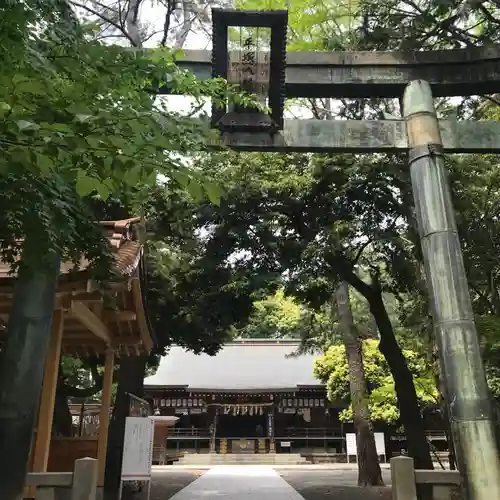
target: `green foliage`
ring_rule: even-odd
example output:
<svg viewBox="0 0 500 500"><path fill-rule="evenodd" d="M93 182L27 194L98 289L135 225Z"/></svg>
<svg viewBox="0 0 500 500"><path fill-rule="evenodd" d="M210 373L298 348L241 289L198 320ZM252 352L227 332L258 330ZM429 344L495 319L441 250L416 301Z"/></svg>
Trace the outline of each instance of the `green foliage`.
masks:
<svg viewBox="0 0 500 500"><path fill-rule="evenodd" d="M320 338L329 343L332 341L331 323L328 311L314 311L298 303L296 299L285 295L281 287L274 295L268 295L263 299L254 301L252 313L242 327L233 329L233 336L244 338L290 338L300 339L307 343L307 348L317 347ZM307 340L314 339L314 346Z"/></svg>
<svg viewBox="0 0 500 500"><path fill-rule="evenodd" d="M498 316L486 315L476 316L475 319L481 342L482 354L488 385L492 395L496 402L500 403L500 319Z"/></svg>
<svg viewBox="0 0 500 500"><path fill-rule="evenodd" d="M286 297L280 288L275 294L253 303L253 311L249 318L247 323L241 329L234 331L234 336L245 338L294 338L297 334L297 327L301 318L301 308L293 299Z"/></svg>
<svg viewBox="0 0 500 500"><path fill-rule="evenodd" d="M372 421L384 422L390 424L396 424L399 420L399 413L393 379L385 360L378 348L378 341L366 339L363 343L363 356L365 373L369 395L369 406ZM349 406L340 413L340 419L345 422L352 421L352 409L350 405L349 379L347 359L344 345L334 345L329 348L324 355L315 362L314 376L327 385L328 397L331 401L341 402ZM438 397L438 393L434 383L435 377L424 357L413 351L405 350L404 354L410 369L413 375L418 398L422 407L429 402L435 403Z"/></svg>
<svg viewBox="0 0 500 500"><path fill-rule="evenodd" d="M155 184L159 173L200 198L207 196L215 203L220 199L220 190L212 184L205 184L200 172L188 166L182 157L196 150L206 150L209 143L218 140L204 124L168 109L166 101L155 94L160 85L169 85L172 92L191 94L198 102L210 96L217 100L229 98L238 103L253 104L251 97L236 92L223 80L217 79L200 82L176 66L173 53L165 48L146 51L102 43L94 37L95 26L81 25L74 16L67 3L62 1L37 2L30 0L26 2L8 2L2 5L0 56L3 65L0 80L0 179L2 195L0 202L4 217L0 235L3 250L10 249L6 257L10 262L20 251L19 239L30 234L39 242L39 261L23 263L27 265L43 265L43 257L55 251L63 258L78 258L83 253L91 263L107 268L105 243L92 227L95 219L87 207L92 197L103 200Z"/></svg>
<svg viewBox="0 0 500 500"><path fill-rule="evenodd" d="M356 18L359 7L359 0L344 1L294 0L293 2L282 0L238 0L235 4L237 8L252 10L288 10L289 35L288 50L295 51L323 51L339 49L340 40L346 43L347 39L355 35ZM336 33L337 45L333 41L332 33ZM354 39L348 43L355 44Z"/></svg>

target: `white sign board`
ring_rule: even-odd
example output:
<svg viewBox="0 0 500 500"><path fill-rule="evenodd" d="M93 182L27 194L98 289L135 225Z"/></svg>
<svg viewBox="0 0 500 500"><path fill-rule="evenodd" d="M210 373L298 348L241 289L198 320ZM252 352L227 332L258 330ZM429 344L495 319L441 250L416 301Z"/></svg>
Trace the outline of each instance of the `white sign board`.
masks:
<svg viewBox="0 0 500 500"><path fill-rule="evenodd" d="M346 433L346 452L348 456L352 455L357 456L356 435L355 433Z"/></svg>
<svg viewBox="0 0 500 500"><path fill-rule="evenodd" d="M146 417L126 417L124 445L121 476L123 480L140 480L145 481L150 480L151 475L154 429L154 420Z"/></svg>
<svg viewBox="0 0 500 500"><path fill-rule="evenodd" d="M346 433L346 451L348 460L351 455L357 457L357 448L356 444L357 442L355 433ZM379 456L383 456L385 461L386 454L385 445L385 440L384 433L379 433L375 432L374 435L375 442L377 454Z"/></svg>
<svg viewBox="0 0 500 500"><path fill-rule="evenodd" d="M291 442L289 441L283 441L279 444L281 444L281 447L286 448L284 447L290 448L291 446Z"/></svg>
<svg viewBox="0 0 500 500"><path fill-rule="evenodd" d="M385 440L384 433L379 433L375 432L374 435L377 453L377 455L385 457L386 453L385 446Z"/></svg>

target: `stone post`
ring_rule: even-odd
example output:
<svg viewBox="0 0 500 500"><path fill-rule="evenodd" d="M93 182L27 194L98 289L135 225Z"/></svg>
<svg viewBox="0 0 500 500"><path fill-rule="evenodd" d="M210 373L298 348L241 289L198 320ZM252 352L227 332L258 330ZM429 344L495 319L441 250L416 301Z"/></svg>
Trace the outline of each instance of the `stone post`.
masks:
<svg viewBox="0 0 500 500"><path fill-rule="evenodd" d="M98 471L98 462L96 459L88 458L83 458L75 461L75 465L73 475L73 482L71 494L71 500L95 500L96 498Z"/></svg>
<svg viewBox="0 0 500 500"><path fill-rule="evenodd" d="M417 495L415 478L414 463L413 459L409 457L395 457L390 460L391 470L392 494L393 500L417 500Z"/></svg>

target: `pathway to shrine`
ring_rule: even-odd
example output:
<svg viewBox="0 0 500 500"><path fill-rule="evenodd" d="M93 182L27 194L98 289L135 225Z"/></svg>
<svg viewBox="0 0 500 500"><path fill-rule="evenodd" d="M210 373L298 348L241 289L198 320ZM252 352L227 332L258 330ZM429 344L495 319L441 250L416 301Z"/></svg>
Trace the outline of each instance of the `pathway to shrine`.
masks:
<svg viewBox="0 0 500 500"><path fill-rule="evenodd" d="M243 499L250 500L305 500L302 496L279 475L273 468L264 466L215 466L172 497L171 500L196 500L200 499L207 500L214 498L221 500L239 500Z"/></svg>
<svg viewBox="0 0 500 500"><path fill-rule="evenodd" d="M357 486L357 471L354 467L348 468L343 464L329 464L329 466L276 467L268 465L247 466L249 465L216 466L209 469L199 470L177 466L170 466L154 468L150 500L230 500L234 499L257 500L387 500L391 500L390 471L386 466L382 471L386 487L362 488Z"/></svg>

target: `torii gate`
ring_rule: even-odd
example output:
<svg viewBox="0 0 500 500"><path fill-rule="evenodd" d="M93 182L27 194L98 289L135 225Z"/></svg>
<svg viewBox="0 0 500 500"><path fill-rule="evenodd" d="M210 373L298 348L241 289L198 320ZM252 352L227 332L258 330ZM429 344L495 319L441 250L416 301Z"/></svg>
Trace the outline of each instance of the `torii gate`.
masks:
<svg viewBox="0 0 500 500"><path fill-rule="evenodd" d="M436 336L439 346L442 372L444 376L448 409L459 467L464 479L469 500L487 500L500 497L500 462L497 449L486 381L481 358L447 175L443 159L444 153L500 153L500 123L483 121L438 121L432 96L458 96L492 93L498 90L500 78L500 47L424 52L381 52L285 53L287 11L244 11L213 9L213 51L187 51L178 64L202 79L220 75L261 97L269 97L270 115L246 109L223 110L213 109L212 120L220 129L223 144L240 151L309 152L347 152L358 153L408 151L412 185ZM404 120L361 121L337 120L283 120L283 102L286 97L329 97L333 98L402 97ZM241 59L235 61L235 53L228 51L228 26L271 28L270 52L251 55L248 43ZM159 92L169 94L166 86Z"/></svg>

